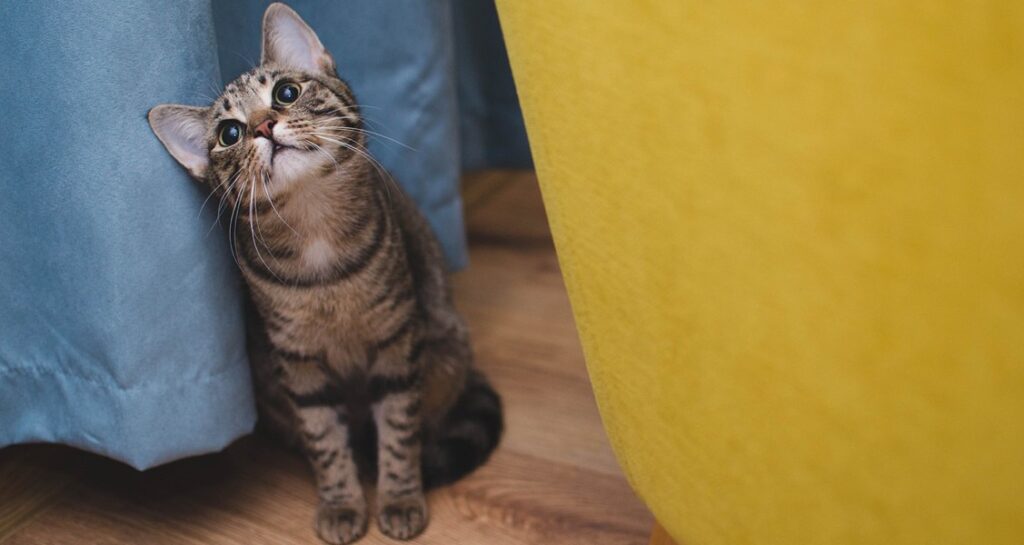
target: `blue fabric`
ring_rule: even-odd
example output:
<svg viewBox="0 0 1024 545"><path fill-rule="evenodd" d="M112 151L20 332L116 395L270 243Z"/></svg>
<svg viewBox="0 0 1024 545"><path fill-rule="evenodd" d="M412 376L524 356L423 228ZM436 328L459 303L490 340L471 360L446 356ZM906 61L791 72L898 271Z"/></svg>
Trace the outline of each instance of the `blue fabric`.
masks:
<svg viewBox="0 0 1024 545"><path fill-rule="evenodd" d="M480 0L455 1L453 7L456 47L461 153L462 168L466 170L497 167L512 168L532 168L532 162L525 130L496 10L493 2Z"/></svg>
<svg viewBox="0 0 1024 545"><path fill-rule="evenodd" d="M191 0L170 3L130 0L63 3L5 0L0 5L0 209L0 445L28 442L61 442L118 459L140 468L218 449L252 429L255 417L245 350L240 279L212 204L200 210L205 196L151 134L144 114L157 103L208 104L224 83L259 60L259 22L266 2ZM458 186L460 165L527 165L529 161L513 92L496 81L509 81L504 57L488 63L486 53L503 55L492 6L468 16L465 5L412 0L300 1L290 3L319 34L365 106L371 129L387 136L372 140L370 148L420 204L441 240L452 267L462 267L466 258ZM455 29L485 19L491 33ZM472 105L472 120L460 119L460 99ZM488 96L495 98L496 113L487 112Z"/></svg>
<svg viewBox="0 0 1024 545"><path fill-rule="evenodd" d="M144 116L158 102L195 102L219 80L213 29L206 0L182 2L176 11L146 0L123 1L117 10L101 2L60 3L0 1L0 114L0 391L0 444L34 441L61 442L117 458L141 469L181 456L217 449L253 427L254 414L244 343L239 280L222 232L207 233L215 221L213 206L196 217L205 196L153 137Z"/></svg>

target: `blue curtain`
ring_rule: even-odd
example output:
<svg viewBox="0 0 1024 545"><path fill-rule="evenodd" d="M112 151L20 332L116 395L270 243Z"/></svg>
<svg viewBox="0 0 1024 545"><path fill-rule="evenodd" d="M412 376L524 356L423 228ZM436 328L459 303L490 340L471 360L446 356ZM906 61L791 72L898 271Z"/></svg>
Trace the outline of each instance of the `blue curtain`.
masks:
<svg viewBox="0 0 1024 545"><path fill-rule="evenodd" d="M2 0L0 8L0 184L0 445L28 442L63 442L144 468L186 456L217 450L251 429L255 418L245 350L240 280L213 205L202 206L205 196L165 151L149 130L144 114L157 103L208 104L224 84L259 60L259 21L267 2L191 0L168 3L133 0L53 3L28 0ZM306 0L290 3L318 33L363 104L373 130L386 136L371 141L371 151L389 168L426 213L454 269L467 262L457 182L462 167L529 166L529 156L492 5L478 1L360 0L320 2Z"/></svg>

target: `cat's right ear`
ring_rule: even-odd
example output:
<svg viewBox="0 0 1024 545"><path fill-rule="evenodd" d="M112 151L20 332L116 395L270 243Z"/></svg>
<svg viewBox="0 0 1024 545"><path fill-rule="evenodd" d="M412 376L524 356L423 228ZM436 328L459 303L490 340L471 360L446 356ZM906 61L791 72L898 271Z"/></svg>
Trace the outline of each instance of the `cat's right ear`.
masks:
<svg viewBox="0 0 1024 545"><path fill-rule="evenodd" d="M289 68L316 74L321 73L333 77L337 77L335 62L312 29L294 10L281 3L273 3L266 9L263 19L261 64L273 63Z"/></svg>
<svg viewBox="0 0 1024 545"><path fill-rule="evenodd" d="M201 180L205 179L209 163L209 155L206 143L206 108L169 104L162 104L150 110L148 117L151 128L173 157L195 178Z"/></svg>

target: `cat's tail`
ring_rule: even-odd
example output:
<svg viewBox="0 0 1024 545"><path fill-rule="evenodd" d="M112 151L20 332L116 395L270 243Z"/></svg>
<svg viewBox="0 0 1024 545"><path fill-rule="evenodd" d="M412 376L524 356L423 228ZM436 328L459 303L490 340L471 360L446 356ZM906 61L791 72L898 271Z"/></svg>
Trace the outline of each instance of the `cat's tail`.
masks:
<svg viewBox="0 0 1024 545"><path fill-rule="evenodd" d="M501 399L483 375L475 370L470 372L466 385L458 399L448 413L438 431L423 444L422 473L425 488L433 488L454 482L470 473L485 462L499 443L503 429L503 414Z"/></svg>

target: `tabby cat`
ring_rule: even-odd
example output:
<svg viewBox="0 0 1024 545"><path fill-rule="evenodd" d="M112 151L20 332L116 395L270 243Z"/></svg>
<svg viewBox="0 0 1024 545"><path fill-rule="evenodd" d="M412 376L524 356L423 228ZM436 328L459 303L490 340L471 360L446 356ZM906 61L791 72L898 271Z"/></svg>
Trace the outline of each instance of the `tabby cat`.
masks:
<svg viewBox="0 0 1024 545"><path fill-rule="evenodd" d="M337 75L334 61L310 27L288 6L273 3L264 14L261 65L232 82L210 108L160 104L149 112L150 125L167 150L229 210L229 232L253 310L249 319L249 348L262 424L294 440L306 452L314 472L319 498L314 527L321 538L330 543L350 543L366 533L368 511L359 470L375 464L377 521L382 532L395 539L408 539L423 531L428 517L423 488L452 482L484 462L498 443L503 425L500 399L482 375L474 370L466 328L453 307L438 245L419 211L368 154L360 110L349 87ZM358 446L365 442L372 448L365 461Z"/></svg>

